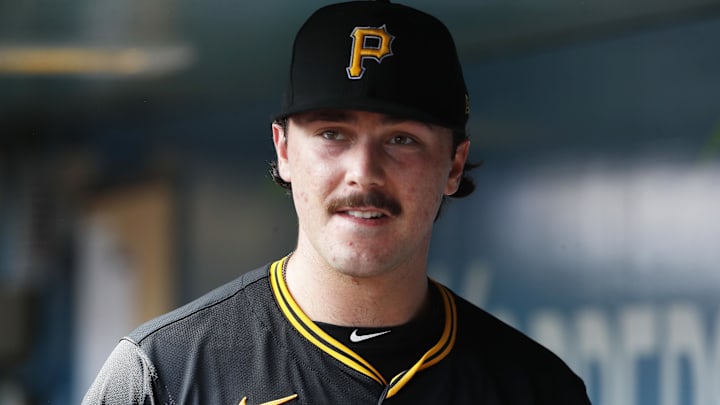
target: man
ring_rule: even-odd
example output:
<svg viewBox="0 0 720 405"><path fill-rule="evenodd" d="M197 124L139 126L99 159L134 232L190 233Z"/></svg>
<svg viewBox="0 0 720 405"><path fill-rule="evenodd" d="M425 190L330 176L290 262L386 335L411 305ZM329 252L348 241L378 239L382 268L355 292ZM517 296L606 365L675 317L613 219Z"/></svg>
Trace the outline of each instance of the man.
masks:
<svg viewBox="0 0 720 405"><path fill-rule="evenodd" d="M440 21L418 10L388 2L356 1L322 7L307 20L295 38L289 84L283 107L271 126L278 161L272 166L275 180L291 192L298 219L298 240L294 252L264 267L257 269L181 308L142 325L118 344L85 397L84 403L223 404L548 404L589 404L583 382L559 358L540 345L427 277L427 259L433 225L446 196L467 196L474 188L466 174L469 143L465 131L469 110L465 84L451 35Z"/></svg>

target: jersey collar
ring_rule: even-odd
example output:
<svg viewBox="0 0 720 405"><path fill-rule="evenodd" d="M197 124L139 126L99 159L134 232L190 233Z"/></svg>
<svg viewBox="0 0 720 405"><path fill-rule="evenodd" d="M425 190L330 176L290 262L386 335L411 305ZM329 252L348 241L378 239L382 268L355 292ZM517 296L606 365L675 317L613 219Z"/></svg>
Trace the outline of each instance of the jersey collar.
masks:
<svg viewBox="0 0 720 405"><path fill-rule="evenodd" d="M456 305L452 294L442 285L432 280L433 284L439 289L443 302L445 317L443 332L437 342L425 352L417 362L408 369L393 377L389 382L366 360L349 348L325 332L306 315L295 301L290 293L283 275L283 266L289 257L287 256L271 264L270 269L270 283L275 298L283 314L297 331L310 342L334 358L347 366L385 386L388 398L396 394L417 372L436 364L449 354L454 344L457 332L457 314Z"/></svg>

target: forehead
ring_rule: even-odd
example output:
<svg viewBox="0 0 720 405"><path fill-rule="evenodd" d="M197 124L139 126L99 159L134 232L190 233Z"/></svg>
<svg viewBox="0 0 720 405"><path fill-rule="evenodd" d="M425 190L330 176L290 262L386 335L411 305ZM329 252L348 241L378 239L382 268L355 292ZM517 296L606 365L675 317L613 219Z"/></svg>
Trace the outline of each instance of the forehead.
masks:
<svg viewBox="0 0 720 405"><path fill-rule="evenodd" d="M374 112L370 112L358 110L336 109L324 109L300 113L289 117L294 122L301 125L320 121L325 122L332 122L352 124L357 124L362 122L371 121L384 125L407 124L423 126L433 131L446 131L450 132L450 130L439 126L398 116Z"/></svg>

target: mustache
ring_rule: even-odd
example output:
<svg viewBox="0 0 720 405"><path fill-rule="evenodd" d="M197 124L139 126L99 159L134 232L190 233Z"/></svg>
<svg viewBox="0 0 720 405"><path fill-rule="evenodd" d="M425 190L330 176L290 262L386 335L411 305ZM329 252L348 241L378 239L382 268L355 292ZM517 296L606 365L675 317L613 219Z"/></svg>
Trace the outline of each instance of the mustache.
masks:
<svg viewBox="0 0 720 405"><path fill-rule="evenodd" d="M367 207L369 206L384 210L395 216L399 215L402 211L400 203L393 198L377 190L373 190L363 193L355 193L345 196L333 199L328 204L328 211L332 213L336 212L339 208L350 208Z"/></svg>

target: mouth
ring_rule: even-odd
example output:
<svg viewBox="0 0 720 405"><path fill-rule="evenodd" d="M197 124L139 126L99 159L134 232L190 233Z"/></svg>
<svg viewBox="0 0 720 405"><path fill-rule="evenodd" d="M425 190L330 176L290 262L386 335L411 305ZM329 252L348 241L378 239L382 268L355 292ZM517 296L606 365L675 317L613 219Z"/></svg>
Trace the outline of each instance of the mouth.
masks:
<svg viewBox="0 0 720 405"><path fill-rule="evenodd" d="M343 212L352 217L360 219L378 219L386 216L387 215L379 211L367 211L351 210L347 210Z"/></svg>

